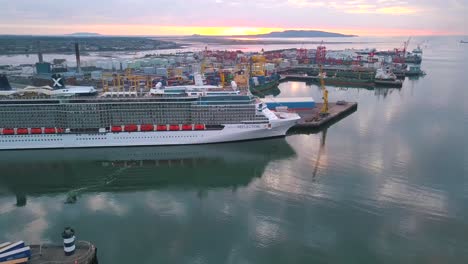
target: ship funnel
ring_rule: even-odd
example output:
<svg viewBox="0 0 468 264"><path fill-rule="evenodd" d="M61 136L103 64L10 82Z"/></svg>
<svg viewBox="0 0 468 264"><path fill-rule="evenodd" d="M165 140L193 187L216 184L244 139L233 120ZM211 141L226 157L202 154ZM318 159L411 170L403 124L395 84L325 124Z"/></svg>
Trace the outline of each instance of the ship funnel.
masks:
<svg viewBox="0 0 468 264"><path fill-rule="evenodd" d="M81 73L81 64L80 57L79 42L78 44L76 41L75 46L76 61L77 65L76 72L79 73Z"/></svg>
<svg viewBox="0 0 468 264"><path fill-rule="evenodd" d="M53 74L51 78L52 78L52 83L53 81L52 88L55 89L64 89L65 87L65 81L61 74Z"/></svg>
<svg viewBox="0 0 468 264"><path fill-rule="evenodd" d="M200 73L195 73L194 76L195 85L198 86L203 86L203 81L202 77Z"/></svg>
<svg viewBox="0 0 468 264"><path fill-rule="evenodd" d="M43 55L41 47L40 41L37 42L38 55L38 59L39 63L43 63Z"/></svg>
<svg viewBox="0 0 468 264"><path fill-rule="evenodd" d="M12 87L11 87L9 82L6 76L6 75L1 74L3 75L0 75L0 91L8 91L12 90Z"/></svg>

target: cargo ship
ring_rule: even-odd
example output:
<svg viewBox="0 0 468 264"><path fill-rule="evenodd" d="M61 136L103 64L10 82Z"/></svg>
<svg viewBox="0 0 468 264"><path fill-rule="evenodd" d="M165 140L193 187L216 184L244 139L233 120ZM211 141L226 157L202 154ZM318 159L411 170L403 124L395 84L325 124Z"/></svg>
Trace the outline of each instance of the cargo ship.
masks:
<svg viewBox="0 0 468 264"><path fill-rule="evenodd" d="M387 69L378 69L374 80L376 86L381 86L394 87L401 88L403 83L403 81L398 79L396 75L394 73Z"/></svg>
<svg viewBox="0 0 468 264"><path fill-rule="evenodd" d="M205 88L196 93L192 86L189 92L174 94L163 94L153 95L149 93L142 94L135 92L107 92L103 94L83 96L63 96L53 93L44 93L40 90L30 90L27 94L16 92L0 95L0 150L17 149L78 148L101 147L136 146L175 145L202 144L240 141L285 136L288 129L295 125L300 118L296 113L275 113L257 98L249 94L228 94L215 91L208 93Z"/></svg>
<svg viewBox="0 0 468 264"><path fill-rule="evenodd" d="M373 76L369 76L366 78L360 78L361 75L358 74L356 78L344 76L340 76L337 74L328 77L326 72L324 72L323 75L323 80L325 85L338 86L359 87L374 87L375 85ZM319 83L320 81L320 77L318 76L319 77L312 80L316 82Z"/></svg>
<svg viewBox="0 0 468 264"><path fill-rule="evenodd" d="M325 85L336 86L340 86L361 87L374 87L375 85L374 81L369 79L357 79L353 78L333 77L326 77L324 78L323 78Z"/></svg>
<svg viewBox="0 0 468 264"><path fill-rule="evenodd" d="M275 89L275 90L279 90L278 88L280 77L278 74L274 74L270 76L255 76L250 78L249 87L250 87L250 91L251 93L256 95L263 96L268 93L270 92L268 91Z"/></svg>

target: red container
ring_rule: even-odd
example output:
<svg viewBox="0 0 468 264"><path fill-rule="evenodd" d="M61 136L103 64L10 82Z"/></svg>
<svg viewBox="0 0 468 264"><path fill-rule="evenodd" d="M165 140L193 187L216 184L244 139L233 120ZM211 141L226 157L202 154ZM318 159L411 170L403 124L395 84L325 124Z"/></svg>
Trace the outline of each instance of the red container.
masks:
<svg viewBox="0 0 468 264"><path fill-rule="evenodd" d="M167 126L165 125L157 125L157 126L156 130L159 131L167 131Z"/></svg>
<svg viewBox="0 0 468 264"><path fill-rule="evenodd" d="M15 133L13 128L3 128L2 133L4 135L14 135Z"/></svg>
<svg viewBox="0 0 468 264"><path fill-rule="evenodd" d="M192 130L192 127L194 127L190 124L186 124L182 125L182 130L187 131Z"/></svg>
<svg viewBox="0 0 468 264"><path fill-rule="evenodd" d="M17 128L17 134L22 135L24 135L29 133L27 128Z"/></svg>
<svg viewBox="0 0 468 264"><path fill-rule="evenodd" d="M42 134L42 128L31 128L31 134Z"/></svg>
<svg viewBox="0 0 468 264"><path fill-rule="evenodd" d="M178 125L170 125L169 128L170 131L179 131L180 130L180 126Z"/></svg>
<svg viewBox="0 0 468 264"><path fill-rule="evenodd" d="M143 131L154 131L154 125L146 124L142 125L141 124L140 130Z"/></svg>
<svg viewBox="0 0 468 264"><path fill-rule="evenodd" d="M57 128L57 133L64 133L65 130L62 128Z"/></svg>

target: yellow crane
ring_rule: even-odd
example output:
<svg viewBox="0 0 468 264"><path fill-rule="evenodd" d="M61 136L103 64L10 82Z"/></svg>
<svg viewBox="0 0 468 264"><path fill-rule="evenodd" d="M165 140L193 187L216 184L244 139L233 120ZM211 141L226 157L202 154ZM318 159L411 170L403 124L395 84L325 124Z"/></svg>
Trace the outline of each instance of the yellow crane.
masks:
<svg viewBox="0 0 468 264"><path fill-rule="evenodd" d="M319 75L320 79L320 83L322 91L323 97L322 96L323 101L323 105L320 112L321 115L327 115L329 114L328 99L328 91L325 86L324 76L323 71L322 65L320 65L319 68L320 70Z"/></svg>

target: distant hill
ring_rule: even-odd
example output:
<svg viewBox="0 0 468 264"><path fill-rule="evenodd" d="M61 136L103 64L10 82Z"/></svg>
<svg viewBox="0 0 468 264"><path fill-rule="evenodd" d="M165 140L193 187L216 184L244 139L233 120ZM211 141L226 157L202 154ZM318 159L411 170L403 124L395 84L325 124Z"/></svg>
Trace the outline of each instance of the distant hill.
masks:
<svg viewBox="0 0 468 264"><path fill-rule="evenodd" d="M313 30L285 30L287 31L277 32L273 32L265 34L254 35L252 35L256 37L271 38L299 38L320 37L356 37L356 35L349 35L337 33Z"/></svg>
<svg viewBox="0 0 468 264"><path fill-rule="evenodd" d="M98 33L86 32L77 32L75 33L67 34L67 36L82 36L80 37L85 36L102 36L102 35Z"/></svg>

